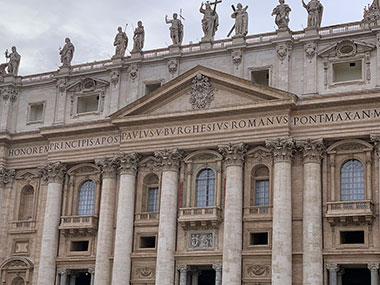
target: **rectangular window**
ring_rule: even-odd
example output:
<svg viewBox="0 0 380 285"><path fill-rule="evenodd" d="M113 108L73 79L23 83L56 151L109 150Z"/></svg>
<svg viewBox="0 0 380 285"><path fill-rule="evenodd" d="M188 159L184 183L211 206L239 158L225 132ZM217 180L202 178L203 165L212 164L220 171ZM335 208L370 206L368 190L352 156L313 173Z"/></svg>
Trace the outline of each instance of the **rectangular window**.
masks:
<svg viewBox="0 0 380 285"><path fill-rule="evenodd" d="M250 245L268 245L268 232L263 232L265 233L251 233L250 236Z"/></svg>
<svg viewBox="0 0 380 285"><path fill-rule="evenodd" d="M140 237L140 248L143 249L154 249L156 246L156 237L154 236L151 236L147 237Z"/></svg>
<svg viewBox="0 0 380 285"><path fill-rule="evenodd" d="M252 77L252 82L256 84L260 84L262 85L269 86L269 69L264 69L266 70L262 70L252 71L251 75Z"/></svg>
<svg viewBox="0 0 380 285"><path fill-rule="evenodd" d="M356 61L340 63L334 63L333 66L333 82L344 82L358 80L362 80L362 63L361 59Z"/></svg>
<svg viewBox="0 0 380 285"><path fill-rule="evenodd" d="M43 117L44 105L43 103L39 104L31 104L29 107L29 116L28 121L31 122L41 122L43 121Z"/></svg>
<svg viewBox="0 0 380 285"><path fill-rule="evenodd" d="M147 211L150 212L158 212L158 187L154 187L156 188L149 188L148 191Z"/></svg>
<svg viewBox="0 0 380 285"><path fill-rule="evenodd" d="M256 193L256 206L265 206L269 205L269 180L259 180L257 181L256 182L256 189L255 187Z"/></svg>
<svg viewBox="0 0 380 285"><path fill-rule="evenodd" d="M70 251L75 252L88 251L89 247L89 241L72 241L70 247Z"/></svg>
<svg viewBox="0 0 380 285"><path fill-rule="evenodd" d="M341 233L340 231L341 244L365 244L364 231L342 231Z"/></svg>
<svg viewBox="0 0 380 285"><path fill-rule="evenodd" d="M77 113L79 114L91 112L97 112L98 110L99 100L99 96L95 95L91 96L78 97L77 106Z"/></svg>
<svg viewBox="0 0 380 285"><path fill-rule="evenodd" d="M147 84L145 86L145 95L146 95L152 92L161 87L161 82L155 82L157 83L153 83Z"/></svg>

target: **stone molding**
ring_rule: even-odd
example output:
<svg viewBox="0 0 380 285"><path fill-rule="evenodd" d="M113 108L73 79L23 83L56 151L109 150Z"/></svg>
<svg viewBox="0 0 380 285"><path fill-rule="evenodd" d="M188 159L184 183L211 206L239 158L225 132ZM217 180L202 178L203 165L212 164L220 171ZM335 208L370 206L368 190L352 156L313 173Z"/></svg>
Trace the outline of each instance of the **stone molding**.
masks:
<svg viewBox="0 0 380 285"><path fill-rule="evenodd" d="M66 174L66 166L60 162L59 161L57 162L53 162L41 167L40 168L40 172L42 176L43 180L44 180L48 183L56 183L63 184L64 175Z"/></svg>
<svg viewBox="0 0 380 285"><path fill-rule="evenodd" d="M308 139L306 140L295 141L297 146L303 154L303 158L304 164L309 163L321 163L321 160L326 150L326 148L324 144L323 143L323 139Z"/></svg>
<svg viewBox="0 0 380 285"><path fill-rule="evenodd" d="M368 268L371 272L376 271L374 272L378 272L378 271L380 267L379 263L376 263L372 264L368 264Z"/></svg>
<svg viewBox="0 0 380 285"><path fill-rule="evenodd" d="M130 153L126 154L120 154L122 155L118 158L119 164L119 170L121 175L126 174L135 176L137 171L138 165L140 159L140 155L137 153Z"/></svg>
<svg viewBox="0 0 380 285"><path fill-rule="evenodd" d="M371 134L370 137L371 142L373 142L375 147L375 151L378 156L380 157L380 133L376 134Z"/></svg>
<svg viewBox="0 0 380 285"><path fill-rule="evenodd" d="M160 162L159 162L161 166L163 171L174 171L178 172L181 160L182 160L183 156L182 152L180 150L176 149L171 149L169 150L165 149L163 150L155 151L154 156L159 159Z"/></svg>
<svg viewBox="0 0 380 285"><path fill-rule="evenodd" d="M8 184L12 184L15 177L15 170L13 169L8 169L2 166L0 166L0 186L4 186Z"/></svg>
<svg viewBox="0 0 380 285"><path fill-rule="evenodd" d="M112 179L116 179L117 169L119 165L118 160L116 157L110 157L108 158L100 158L95 160L95 164L100 168L103 176L103 179L107 178Z"/></svg>
<svg viewBox="0 0 380 285"><path fill-rule="evenodd" d="M266 141L266 146L273 154L274 158L274 162L290 162L293 156L293 155L295 148L295 143L292 137L284 137L284 138L280 138Z"/></svg>
<svg viewBox="0 0 380 285"><path fill-rule="evenodd" d="M226 167L233 166L240 166L242 167L244 162L246 153L248 148L246 144L242 143L236 144L230 144L222 146L219 146L219 151L224 157L224 159Z"/></svg>
<svg viewBox="0 0 380 285"><path fill-rule="evenodd" d="M329 272L339 272L340 268L340 265L338 264L328 264L327 263L326 268Z"/></svg>

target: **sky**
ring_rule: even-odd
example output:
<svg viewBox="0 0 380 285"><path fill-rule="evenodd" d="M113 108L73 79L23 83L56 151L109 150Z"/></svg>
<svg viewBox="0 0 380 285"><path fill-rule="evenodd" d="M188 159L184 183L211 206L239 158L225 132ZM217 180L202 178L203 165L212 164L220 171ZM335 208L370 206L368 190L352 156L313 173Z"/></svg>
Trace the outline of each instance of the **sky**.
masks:
<svg viewBox="0 0 380 285"><path fill-rule="evenodd" d="M24 75L47 72L57 70L60 64L58 47L63 47L65 38L69 36L76 49L72 65L108 59L114 54L113 42L118 26L124 27L128 24L126 31L129 38L128 50L132 48L133 30L139 20L143 22L146 33L144 50L156 49L166 47L171 44L169 25L165 24L165 14L171 17L174 12L180 13L181 8L184 19L185 33L183 44L199 41L203 35L201 24L202 15L199 11L201 0L90 0L0 0L0 63L5 62L4 51L14 45L22 56L19 74ZM364 6L368 5L373 0L320 0L324 6L324 14L322 26L358 21L362 20ZM271 13L274 7L278 4L278 0L241 0L243 6L249 5L249 34L255 34L275 31L276 27ZM224 39L235 22L231 17L232 10L231 5L236 5L238 0L222 0L217 9L220 19L220 25L214 39ZM306 26L307 18L307 11L303 8L301 0L285 0L292 9L290 27L294 31L301 30Z"/></svg>

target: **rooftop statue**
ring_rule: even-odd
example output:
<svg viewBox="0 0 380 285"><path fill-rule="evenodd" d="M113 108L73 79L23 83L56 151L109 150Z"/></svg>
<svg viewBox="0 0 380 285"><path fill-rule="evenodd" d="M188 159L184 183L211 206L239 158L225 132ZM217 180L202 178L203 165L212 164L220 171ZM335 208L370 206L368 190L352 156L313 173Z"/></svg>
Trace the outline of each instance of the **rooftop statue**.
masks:
<svg viewBox="0 0 380 285"><path fill-rule="evenodd" d="M142 21L139 21L137 26L134 32L134 36L133 38L134 42L134 46L132 52L132 53L136 53L141 52L144 46L145 36L145 32L143 24L142 26Z"/></svg>
<svg viewBox="0 0 380 285"><path fill-rule="evenodd" d="M14 76L17 76L21 59L21 57L17 50L15 46L12 46L11 50L13 51L10 54L7 49L5 52L5 57L10 60L9 61L8 63L4 64L3 63L0 67L0 70L2 65L2 72L0 71L1 73L5 73L4 69L7 68L8 74L10 74Z"/></svg>
<svg viewBox="0 0 380 285"><path fill-rule="evenodd" d="M206 3L203 2L201 3L200 12L204 15L202 21L202 27L204 34L204 38L203 36L202 41L212 41L214 38L215 34L218 29L219 23L219 17L216 11L217 4L223 2L221 1L216 1L212 3L210 1L206 1ZM212 10L211 5L215 5L213 9Z"/></svg>
<svg viewBox="0 0 380 285"><path fill-rule="evenodd" d="M308 14L308 22L307 27L310 28L320 28L322 20L323 12L323 6L319 0L312 0L307 4L302 0L302 3L305 9L307 10Z"/></svg>
<svg viewBox="0 0 380 285"><path fill-rule="evenodd" d="M235 29L235 36L238 37L245 37L248 33L248 13L247 11L248 7L247 5L244 9L241 3L239 3L238 2L236 10L232 4L232 8L234 11L231 16L231 17L235 19L235 24L228 36L229 36L231 32Z"/></svg>
<svg viewBox="0 0 380 285"><path fill-rule="evenodd" d="M115 52L115 56L114 54L113 58L121 58L125 56L125 52L128 44L128 38L126 34L122 29L121 27L118 27L118 32L114 40Z"/></svg>
<svg viewBox="0 0 380 285"><path fill-rule="evenodd" d="M363 20L366 21L373 21L379 19L380 19L380 0L373 0L373 3L367 7L364 7L364 11Z"/></svg>
<svg viewBox="0 0 380 285"><path fill-rule="evenodd" d="M290 20L289 16L291 9L289 6L290 5L285 4L285 0L279 0L279 5L275 7L272 13L272 16L276 15L275 20L275 22L278 27L279 30L287 30L289 29L288 25Z"/></svg>
<svg viewBox="0 0 380 285"><path fill-rule="evenodd" d="M72 61L75 49L74 45L72 44L70 39L68 38L66 38L64 47L61 49L60 50L61 60L62 66L71 66L71 61Z"/></svg>
<svg viewBox="0 0 380 285"><path fill-rule="evenodd" d="M173 14L173 18L172 20L168 19L168 17L166 14L165 20L167 24L171 24L170 28L170 36L172 40L174 46L181 45L183 40L184 32L184 27L180 19L178 19L178 14L176 13Z"/></svg>

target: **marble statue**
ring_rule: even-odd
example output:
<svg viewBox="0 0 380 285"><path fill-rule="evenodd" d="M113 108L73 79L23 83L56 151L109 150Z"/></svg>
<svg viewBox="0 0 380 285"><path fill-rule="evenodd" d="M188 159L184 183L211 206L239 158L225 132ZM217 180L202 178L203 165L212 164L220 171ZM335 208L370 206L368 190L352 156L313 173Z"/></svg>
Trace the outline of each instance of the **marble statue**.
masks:
<svg viewBox="0 0 380 285"><path fill-rule="evenodd" d="M290 20L289 16L291 9L286 3L285 5L285 0L279 0L279 2L280 4L275 7L272 13L272 16L276 15L275 20L275 22L278 27L279 30L287 30L289 29L288 25Z"/></svg>
<svg viewBox="0 0 380 285"><path fill-rule="evenodd" d="M221 3L221 1L216 1L212 3L211 4L208 0L206 3L201 2L200 13L204 14L202 21L202 27L204 34L204 38L203 36L202 41L212 41L214 38L215 34L218 29L219 23L219 17L216 11L216 7L218 3ZM212 10L211 5L215 5L213 9Z"/></svg>
<svg viewBox="0 0 380 285"><path fill-rule="evenodd" d="M66 38L64 47L61 49L60 50L61 60L62 66L71 66L71 62L74 54L75 48L70 39L68 38Z"/></svg>
<svg viewBox="0 0 380 285"><path fill-rule="evenodd" d="M168 19L168 17L166 14L165 20L167 24L171 24L170 28L170 36L174 45L181 45L182 43L183 38L184 34L184 27L180 19L178 19L178 14L176 13L173 14L173 18L172 20Z"/></svg>
<svg viewBox="0 0 380 285"><path fill-rule="evenodd" d="M9 61L7 64L8 75L9 74L16 76L18 75L18 71L21 59L21 57L17 50L15 46L12 46L11 50L13 51L10 54L7 49L5 52L5 57L10 60Z"/></svg>
<svg viewBox="0 0 380 285"><path fill-rule="evenodd" d="M308 14L308 22L307 27L310 28L320 28L322 20L323 12L323 6L319 0L311 0L307 5L304 0L302 0L302 3L305 9L307 10Z"/></svg>
<svg viewBox="0 0 380 285"><path fill-rule="evenodd" d="M122 27L118 27L118 32L114 40L115 52L115 56L114 54L113 58L120 58L124 57L125 53L128 43L128 38L126 34L122 29Z"/></svg>
<svg viewBox="0 0 380 285"><path fill-rule="evenodd" d="M133 38L134 42L134 46L132 52L132 53L136 53L141 52L144 46L145 35L145 31L141 21L139 21L137 26L134 32L134 36Z"/></svg>
<svg viewBox="0 0 380 285"><path fill-rule="evenodd" d="M238 2L236 10L233 5L232 7L234 11L231 16L231 17L235 19L235 36L239 37L243 36L243 37L247 35L248 33L248 11L247 13L248 5L245 9L240 2L239 4Z"/></svg>

